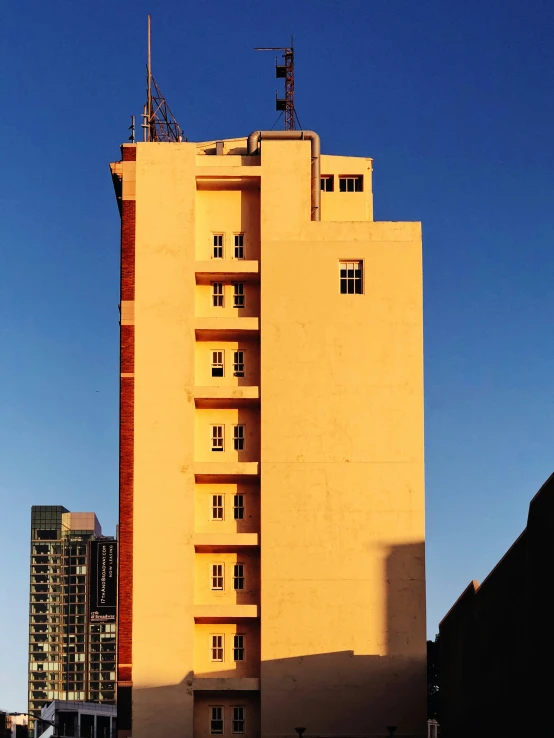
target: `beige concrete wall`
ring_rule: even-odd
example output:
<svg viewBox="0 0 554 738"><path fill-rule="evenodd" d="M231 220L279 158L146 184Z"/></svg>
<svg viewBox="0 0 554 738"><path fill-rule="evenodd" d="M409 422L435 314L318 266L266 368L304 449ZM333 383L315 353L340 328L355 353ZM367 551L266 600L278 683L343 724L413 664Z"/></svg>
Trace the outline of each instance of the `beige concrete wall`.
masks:
<svg viewBox="0 0 554 738"><path fill-rule="evenodd" d="M137 213L136 221L135 330L135 398L133 652L133 738L150 738L154 735L192 734L192 692L186 682L193 670L194 652L194 624L192 613L194 590L194 549L192 541L194 514L194 479L191 472L194 446L194 406L184 387L194 384L194 275L192 267L194 257L195 147L191 144L169 145L152 143L137 145L136 180Z"/></svg>
<svg viewBox="0 0 554 738"><path fill-rule="evenodd" d="M209 709L211 705L221 705L224 709L224 736L232 736L232 707L236 705L245 707L245 738L256 738L260 735L259 728L259 696L246 692L232 692L234 693L216 695L210 694L196 693L194 701L195 710L194 727L194 738L206 738L210 737Z"/></svg>
<svg viewBox="0 0 554 738"><path fill-rule="evenodd" d="M213 289L211 284L201 284L196 286L196 317L225 317L229 318L259 316L260 306L259 285L244 282L240 277L232 278L224 277L221 281L223 285L223 306L213 306L212 294ZM234 282L243 284L244 294L244 307L238 308L234 307ZM215 279L212 281L220 281Z"/></svg>
<svg viewBox="0 0 554 738"><path fill-rule="evenodd" d="M304 144L263 143L261 348L262 426L261 471L262 571L262 735L287 736L296 723L316 734L381 735L386 724L399 725L398 735L423 735L425 727L425 649L422 303L421 240L419 224L311 223L299 198L290 203L291 217L283 224L281 194L294 190L296 173L306 167ZM364 261L365 285L364 295L339 294L339 262L342 258ZM357 193L340 193L344 199Z"/></svg>
<svg viewBox="0 0 554 738"><path fill-rule="evenodd" d="M223 340L219 341L205 341L197 342L195 349L195 378L196 386L223 386L227 387L240 386L257 386L259 382L259 357L260 353L259 342L255 341L234 341ZM211 373L212 351L219 350L224 351L224 377L212 377ZM244 351L245 357L244 377L233 377L233 355L236 350Z"/></svg>
<svg viewBox="0 0 554 738"><path fill-rule="evenodd" d="M202 190L197 193L196 226L196 260L207 260L212 258L213 233L220 233L224 235L224 260L233 259L234 233L244 233L245 259L250 260L259 260L259 231L260 227L259 206L259 190L223 190L218 188L213 190ZM229 157L209 157L210 165L215 161L226 161Z"/></svg>
<svg viewBox="0 0 554 738"><path fill-rule="evenodd" d="M251 706L258 720L255 676L261 675L262 737L291 736L296 725L306 725L309 735L383 736L385 725L398 725L398 736L424 736L426 696L423 477L423 394L421 235L419 224L372 223L371 160L322 156L322 174L336 174L335 193L322 193L322 222L311 222L309 141L262 142L261 157L195 156L194 144L137 144L136 193L135 528L133 622L134 738L185 734L204 735L209 727L209 704L231 705L230 684ZM219 269L227 285L235 280L233 259L211 260L212 233L224 233L229 248L235 232L245 232L246 260L260 260L262 298L258 297L257 268L245 265L248 311L231 310L232 290L222 311L210 307L210 282ZM259 632L258 668L238 677L233 663L216 666L207 658L209 633ZM364 260L364 295L339 294L340 259ZM227 567L227 590L216 594L209 589L209 563L219 561ZM339 174L364 174L363 193L339 193ZM248 590L238 594L230 588L234 560L246 563ZM247 516L243 522L232 518L232 495L237 491L247 494ZM225 521L211 521L210 495L221 492L225 497ZM246 377L232 377L232 352L236 347L246 350ZM211 424L225 425L225 452L211 452ZM211 351L225 350L225 377L211 378ZM245 451L233 451L232 425L246 425ZM221 691L208 695L195 685L205 673ZM261 480L240 479L261 459Z"/></svg>
<svg viewBox="0 0 554 738"><path fill-rule="evenodd" d="M259 507L260 496L258 485L248 484L232 483L234 484L197 484L195 491L195 532L200 533L226 534L258 532L260 528ZM224 504L224 520L211 520L212 498L214 494L222 495ZM242 494L244 498L244 520L235 520L233 516L234 494Z"/></svg>
<svg viewBox="0 0 554 738"><path fill-rule="evenodd" d="M321 192L322 221L334 221L338 222L351 221L373 221L372 164L372 159L366 158L321 155L321 175L333 176L334 188L333 192ZM363 192L340 192L339 178L348 175L363 175Z"/></svg>
<svg viewBox="0 0 554 738"><path fill-rule="evenodd" d="M196 605L251 604L257 604L259 600L260 578L259 556L257 551L224 552L218 551L210 553L197 552L195 558L195 590L194 601ZM224 590L211 590L211 564L222 564L224 573ZM235 563L242 563L244 567L244 589L240 591L233 590L233 569Z"/></svg>
<svg viewBox="0 0 554 738"><path fill-rule="evenodd" d="M226 678L237 677L258 678L260 671L260 640L259 623L246 621L233 624L225 623L195 624L195 674L196 678L209 677L219 677ZM211 635L222 635L224 646L224 662L211 661ZM234 634L242 634L244 638L244 660L235 662L233 658L233 638Z"/></svg>

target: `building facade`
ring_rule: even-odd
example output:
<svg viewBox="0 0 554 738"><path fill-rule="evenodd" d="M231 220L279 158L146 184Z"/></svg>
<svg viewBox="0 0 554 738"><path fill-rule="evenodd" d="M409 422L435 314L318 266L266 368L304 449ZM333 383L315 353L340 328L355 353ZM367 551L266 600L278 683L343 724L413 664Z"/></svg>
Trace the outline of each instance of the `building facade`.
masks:
<svg viewBox="0 0 554 738"><path fill-rule="evenodd" d="M61 506L32 506L31 520L30 609L29 644L29 714L38 718L42 707L54 700L86 700L115 703L117 559L116 539L102 536L101 528L94 513L73 513Z"/></svg>
<svg viewBox="0 0 554 738"><path fill-rule="evenodd" d="M37 720L35 724L35 738L115 738L117 709L115 704L75 701L55 700L41 709L41 721Z"/></svg>
<svg viewBox="0 0 554 738"><path fill-rule="evenodd" d="M122 160L110 165L121 215L120 583L119 598L118 729L120 738L164 736L291 736L299 725L315 736L378 736L395 724L399 736L426 736L426 673L424 536L422 264L420 223L374 222L370 159L321 155L318 136L310 132L255 132L247 138L204 143L141 143L122 146Z"/></svg>
<svg viewBox="0 0 554 738"><path fill-rule="evenodd" d="M551 624L550 576L554 566L554 474L544 484L530 503L526 528L482 583L471 582L440 624L440 718L442 738L461 738L469 735L479 738L494 736L518 736L548 733L551 716L552 687L547 666L554 655L554 641Z"/></svg>

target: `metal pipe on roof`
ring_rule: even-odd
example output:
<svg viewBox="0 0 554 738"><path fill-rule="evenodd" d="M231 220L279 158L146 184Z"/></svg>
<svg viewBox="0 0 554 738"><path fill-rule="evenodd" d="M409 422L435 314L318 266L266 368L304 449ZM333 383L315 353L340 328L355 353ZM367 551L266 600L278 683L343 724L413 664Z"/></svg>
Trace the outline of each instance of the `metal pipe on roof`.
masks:
<svg viewBox="0 0 554 738"><path fill-rule="evenodd" d="M320 156L321 152L320 139L319 135L313 131L308 130L302 131L254 131L248 136L247 143L247 151L250 156L258 152L258 145L263 140L309 140L311 143L311 221L320 221L321 217L321 209L320 204L321 196L320 173Z"/></svg>

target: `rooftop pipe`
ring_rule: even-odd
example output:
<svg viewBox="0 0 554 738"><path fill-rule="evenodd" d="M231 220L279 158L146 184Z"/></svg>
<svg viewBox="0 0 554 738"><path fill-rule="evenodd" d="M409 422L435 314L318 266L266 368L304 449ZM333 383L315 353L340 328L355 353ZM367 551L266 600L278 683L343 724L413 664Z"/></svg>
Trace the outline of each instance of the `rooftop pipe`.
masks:
<svg viewBox="0 0 554 738"><path fill-rule="evenodd" d="M311 143L311 221L320 221L321 210L320 205L321 196L320 173L320 155L321 151L319 135L313 131L306 130L304 131L254 131L248 136L247 143L247 151L250 156L258 152L258 147L260 140L309 140Z"/></svg>

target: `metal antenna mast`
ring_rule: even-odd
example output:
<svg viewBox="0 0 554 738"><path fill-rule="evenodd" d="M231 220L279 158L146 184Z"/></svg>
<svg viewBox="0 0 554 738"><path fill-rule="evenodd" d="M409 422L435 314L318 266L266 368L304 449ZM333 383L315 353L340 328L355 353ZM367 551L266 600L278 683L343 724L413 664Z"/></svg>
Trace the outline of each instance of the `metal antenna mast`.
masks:
<svg viewBox="0 0 554 738"><path fill-rule="evenodd" d="M284 111L285 115L285 130L294 130L296 122L301 128L294 104L294 52L293 39L291 36L291 43L290 47L256 47L255 50L264 51L282 51L284 64L279 64L276 58L276 78L284 78L285 82L285 98L276 97L276 111Z"/></svg>
<svg viewBox="0 0 554 738"><path fill-rule="evenodd" d="M148 14L148 48L147 71L147 101L142 115L143 119L144 141L157 142L179 142L187 140L175 117L165 99L152 74L151 53L151 18Z"/></svg>

